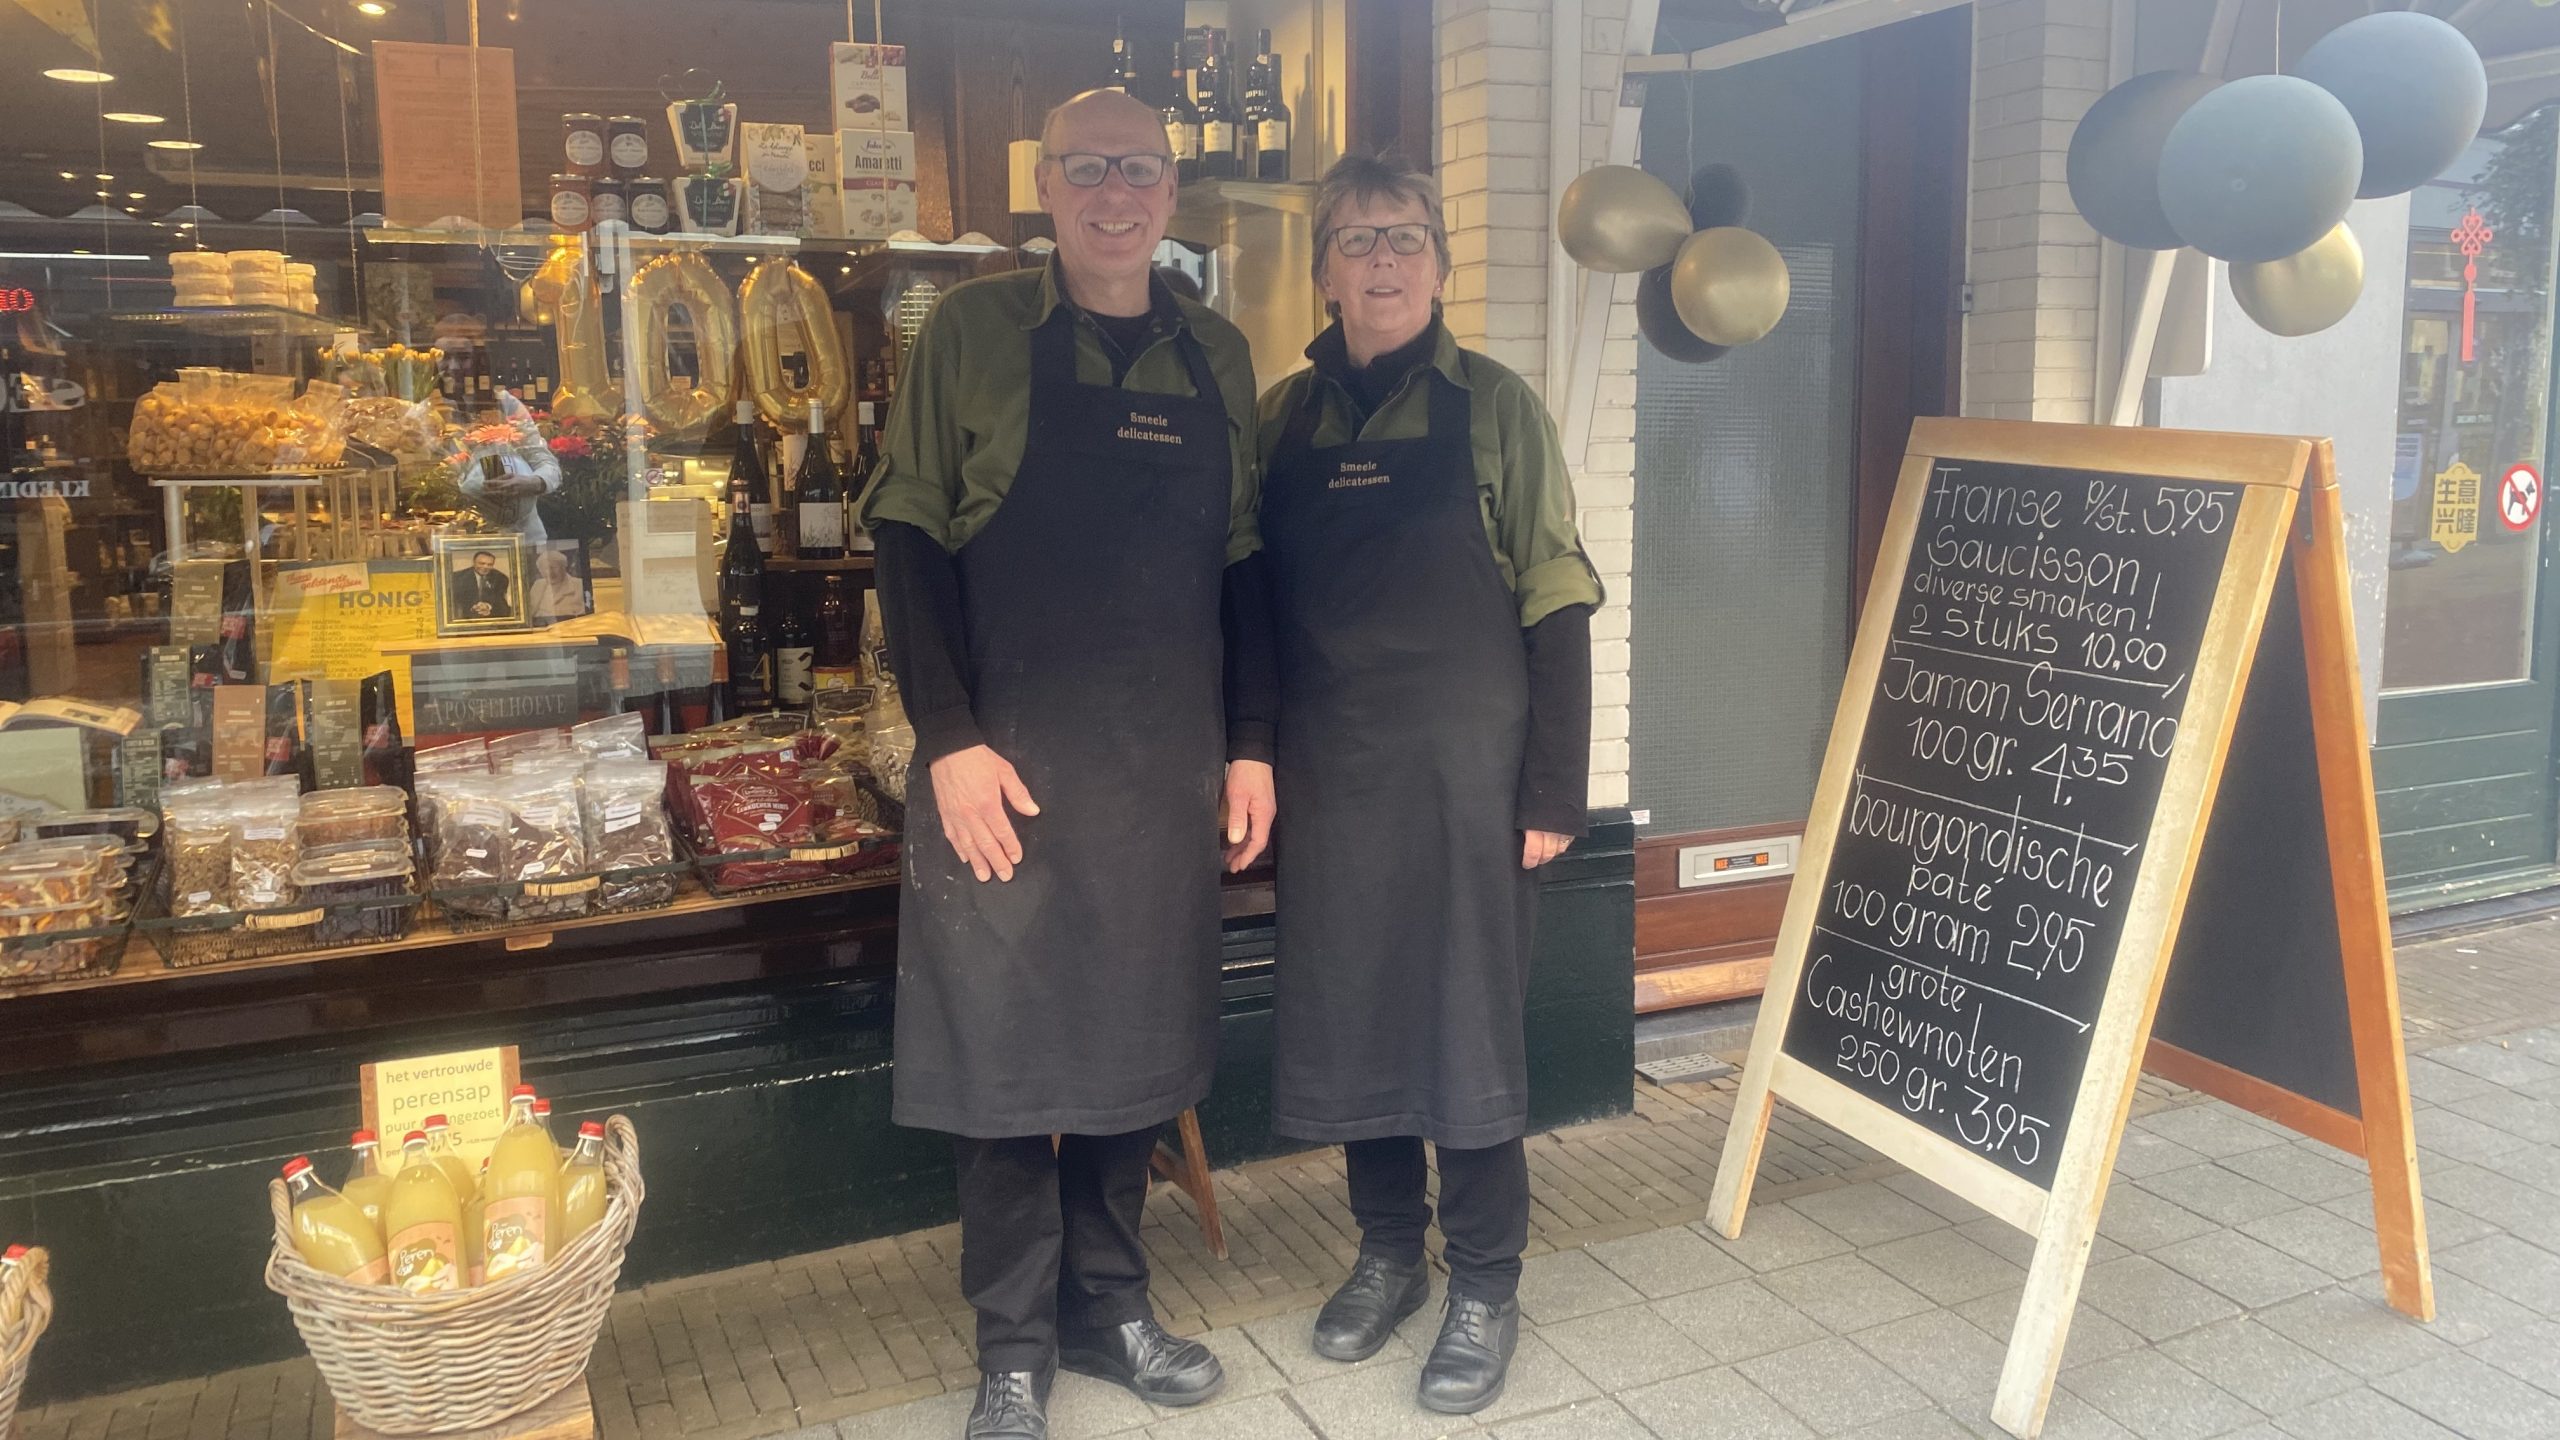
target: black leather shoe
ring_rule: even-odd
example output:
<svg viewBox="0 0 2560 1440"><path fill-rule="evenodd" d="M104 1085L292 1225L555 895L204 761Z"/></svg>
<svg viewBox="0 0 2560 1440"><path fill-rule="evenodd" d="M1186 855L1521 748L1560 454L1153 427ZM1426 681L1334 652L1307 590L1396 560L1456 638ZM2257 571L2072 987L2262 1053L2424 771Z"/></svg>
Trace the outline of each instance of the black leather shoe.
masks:
<svg viewBox="0 0 2560 1440"><path fill-rule="evenodd" d="M983 1373L964 1433L964 1440L1048 1440L1045 1410L1055 1370Z"/></svg>
<svg viewBox="0 0 2560 1440"><path fill-rule="evenodd" d="M1500 1397L1518 1337L1519 1310L1516 1300L1498 1307L1473 1297L1451 1295L1442 1327L1419 1380L1418 1399L1425 1408L1442 1414L1470 1414L1488 1407Z"/></svg>
<svg viewBox="0 0 2560 1440"><path fill-rule="evenodd" d="M1066 1331L1061 1334L1060 1362L1067 1370L1120 1384L1148 1402L1177 1407L1197 1404L1213 1396L1223 1385L1223 1368L1213 1353L1197 1341L1175 1337L1150 1317L1107 1329Z"/></svg>
<svg viewBox="0 0 2560 1440"><path fill-rule="evenodd" d="M1384 1256L1361 1254L1348 1278L1328 1300L1313 1323L1312 1346L1319 1356L1343 1362L1362 1361L1378 1353L1400 1322L1418 1310L1429 1294L1428 1265L1424 1260L1406 1266Z"/></svg>

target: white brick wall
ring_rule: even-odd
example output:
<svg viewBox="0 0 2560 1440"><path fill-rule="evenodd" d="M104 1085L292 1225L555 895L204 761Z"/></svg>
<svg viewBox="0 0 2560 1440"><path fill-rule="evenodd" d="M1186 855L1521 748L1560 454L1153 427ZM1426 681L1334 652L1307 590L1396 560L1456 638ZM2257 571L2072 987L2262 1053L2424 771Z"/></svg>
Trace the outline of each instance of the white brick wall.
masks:
<svg viewBox="0 0 2560 1440"><path fill-rule="evenodd" d="M1436 0L1441 137L1438 161L1450 227L1454 271L1445 316L1460 342L1512 367L1545 395L1553 196L1549 195L1549 0ZM1632 306L1634 277L1624 277L1617 289L1599 367L1590 443L1584 455L1571 455L1582 535L1608 595L1594 623L1594 695L1591 805L1620 806L1628 800L1629 604L1632 587L1636 335ZM1603 163L1617 102L1628 24L1628 0L1585 0L1580 93L1571 102L1581 121L1581 168Z"/></svg>
<svg viewBox="0 0 2560 1440"><path fill-rule="evenodd" d="M1976 0L1969 277L1974 297L1964 345L1964 413L1979 417L2088 423L2094 418L2099 240L2071 204L2065 182L2065 159L2073 126L2106 87L2111 0Z"/></svg>

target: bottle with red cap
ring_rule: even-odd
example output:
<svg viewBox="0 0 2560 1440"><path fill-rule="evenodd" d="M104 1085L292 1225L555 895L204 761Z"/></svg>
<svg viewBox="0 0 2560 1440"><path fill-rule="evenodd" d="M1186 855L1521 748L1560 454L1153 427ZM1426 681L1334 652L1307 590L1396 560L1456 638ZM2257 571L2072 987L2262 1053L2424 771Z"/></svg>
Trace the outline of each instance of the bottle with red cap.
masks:
<svg viewBox="0 0 2560 1440"><path fill-rule="evenodd" d="M519 1085L511 1096L509 1121L492 1149L482 1190L486 1279L492 1284L520 1271L539 1268L556 1256L561 1225L561 1173L558 1149L534 1119L536 1096L532 1087Z"/></svg>
<svg viewBox="0 0 2560 1440"><path fill-rule="evenodd" d="M359 1205L369 1220L379 1228L383 1203L387 1199L392 1182L391 1177L381 1171L378 1161L378 1137L370 1129L359 1129L352 1134L350 1144L353 1158L348 1176L341 1189L342 1194Z"/></svg>
<svg viewBox="0 0 2560 1440"><path fill-rule="evenodd" d="M25 1317L31 1280L25 1264L26 1246L13 1243L0 1253L0 1337L5 1337L15 1330Z"/></svg>
<svg viewBox="0 0 2560 1440"><path fill-rule="evenodd" d="M557 1146L555 1137L551 1127L552 1105L548 1099L537 1097L534 1102L533 1113L535 1123L543 1132L546 1138L554 1141L556 1151L565 1160L566 1148Z"/></svg>
<svg viewBox="0 0 2560 1440"><path fill-rule="evenodd" d="M307 1157L296 1156L281 1171L288 1189L296 1250L316 1269L361 1284L382 1284L390 1272L381 1232L356 1202L322 1183Z"/></svg>
<svg viewBox="0 0 2560 1440"><path fill-rule="evenodd" d="M403 1162L384 1207L383 1224L390 1261L391 1283L415 1294L451 1292L463 1288L462 1203L445 1171L432 1157L426 1131L411 1131L403 1141Z"/></svg>
<svg viewBox="0 0 2560 1440"><path fill-rule="evenodd" d="M577 1142L562 1170L562 1212L561 1243L563 1248L602 1220L606 1210L606 1179L603 1165L604 1125L591 1121L580 1124Z"/></svg>

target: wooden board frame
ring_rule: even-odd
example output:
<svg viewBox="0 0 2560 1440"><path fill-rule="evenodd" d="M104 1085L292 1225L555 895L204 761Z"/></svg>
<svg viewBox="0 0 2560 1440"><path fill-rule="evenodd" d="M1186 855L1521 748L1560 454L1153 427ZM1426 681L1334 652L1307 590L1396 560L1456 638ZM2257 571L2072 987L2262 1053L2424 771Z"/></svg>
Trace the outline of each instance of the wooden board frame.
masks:
<svg viewBox="0 0 2560 1440"><path fill-rule="evenodd" d="M2364 715L2353 638L2342 516L2330 443L2302 438L1926 418L1915 423L1836 713L1767 988L1710 1203L1710 1218L1728 1238L1740 1235L1775 1099L1787 1101L2038 1239L1991 1415L2018 1436L2039 1434L2145 1053L2165 1074L2369 1158L2387 1294L2396 1307L2423 1320L2433 1316ZM1784 1054L1783 1048L1915 538L1933 465L1952 459L2231 483L2245 487L2193 671L2181 742L2168 764L2076 1098L2051 1188L2042 1188ZM2221 1066L2150 1044L2152 1023L2260 636L2289 546L2295 562L2314 727L2363 1118L2350 1117Z"/></svg>

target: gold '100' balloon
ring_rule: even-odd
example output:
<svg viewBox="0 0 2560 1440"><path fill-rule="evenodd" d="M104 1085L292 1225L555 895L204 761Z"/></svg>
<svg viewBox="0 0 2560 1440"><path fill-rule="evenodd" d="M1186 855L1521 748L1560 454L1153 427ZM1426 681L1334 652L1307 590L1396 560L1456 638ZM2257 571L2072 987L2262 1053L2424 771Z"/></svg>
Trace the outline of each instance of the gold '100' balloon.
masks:
<svg viewBox="0 0 2560 1440"><path fill-rule="evenodd" d="M737 321L730 294L702 255L689 251L662 255L641 266L629 279L626 331L627 363L636 377L644 411L662 436L689 438L705 435L714 420L732 409L732 372L737 346ZM692 331L698 376L690 387L676 387L668 369L666 337L670 313L680 307L687 315Z"/></svg>
<svg viewBox="0 0 2560 1440"><path fill-rule="evenodd" d="M1791 278L1784 259L1769 241L1752 231L1734 226L1698 231L1683 243L1673 264L1670 286L1674 306L1683 324L1699 338L1715 346L1747 345L1767 335L1782 320L1790 300Z"/></svg>
<svg viewBox="0 0 2560 1440"><path fill-rule="evenodd" d="M808 274L786 259L772 258L757 265L743 281L739 293L746 371L759 414L780 429L805 425L811 401L821 402L829 418L842 415L850 387L849 368L825 290ZM785 336L797 329L807 362L809 385L792 385L783 364Z"/></svg>
<svg viewBox="0 0 2560 1440"><path fill-rule="evenodd" d="M2349 226L2342 221L2311 247L2277 261L2229 265L2230 288L2242 309L2261 327L2280 337L2300 337L2323 331L2346 317L2360 297L2365 271L2361 247Z"/></svg>
<svg viewBox="0 0 2560 1440"><path fill-rule="evenodd" d="M612 398L601 303L594 276L581 247L574 243L554 247L524 287L524 296L554 331L560 380L548 408L560 418L598 420L613 416L619 408Z"/></svg>
<svg viewBox="0 0 2560 1440"><path fill-rule="evenodd" d="M1559 203L1556 235L1569 256L1586 268L1606 273L1639 273L1670 262L1692 228L1687 206L1663 181L1634 166L1608 165L1585 172L1570 183Z"/></svg>

